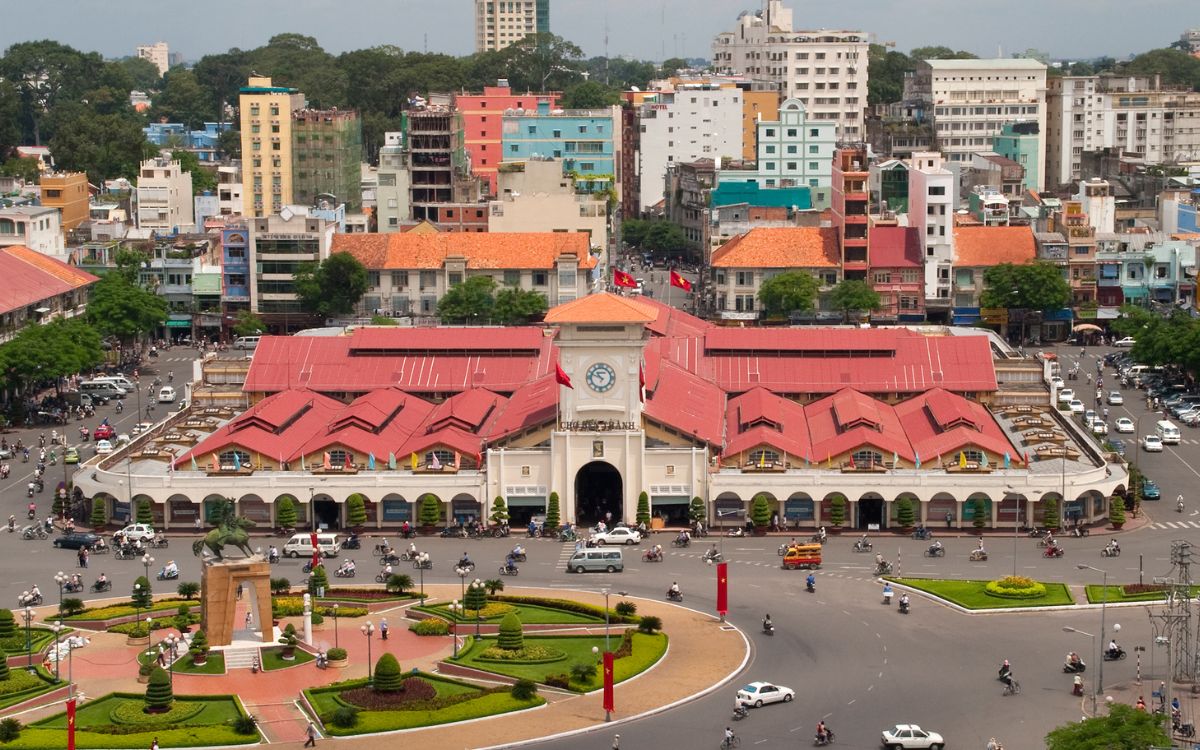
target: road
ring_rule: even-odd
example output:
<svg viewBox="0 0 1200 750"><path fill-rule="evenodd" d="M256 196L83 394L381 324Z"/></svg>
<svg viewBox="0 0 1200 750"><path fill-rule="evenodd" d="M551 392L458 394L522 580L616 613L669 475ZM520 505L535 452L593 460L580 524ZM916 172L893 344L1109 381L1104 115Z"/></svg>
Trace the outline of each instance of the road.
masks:
<svg viewBox="0 0 1200 750"><path fill-rule="evenodd" d="M569 575L563 567L572 547L548 540L520 540L530 552L519 577L505 583L597 590L603 587L657 600L674 580L685 592L684 606L711 612L715 606L715 571L700 560L706 544L718 544L730 560L730 622L743 629L753 643L753 660L735 682L674 710L617 727L623 748L715 747L725 725L732 724L747 748L808 745L818 719L837 731L839 748L878 747L880 730L896 722L913 722L942 733L953 747L981 747L993 735L1010 748L1041 747L1046 731L1081 714L1081 701L1070 694L1071 678L1059 669L1064 654L1075 649L1090 663L1084 680L1090 690L1097 663L1091 639L1062 627L1100 634L1099 609L1049 613L970 616L914 596L912 614L905 616L881 602L880 585L871 575L873 555L852 552L852 536L834 537L826 547L826 566L817 573L817 593L804 592L804 572L780 570L776 548L785 538L710 538L685 550L672 550L667 535L655 539L669 549L665 563L641 563L639 548L631 549L625 573ZM1013 572L1076 586L1100 582L1100 573L1075 567L1082 563L1108 571L1112 583L1130 583L1168 573L1170 540L1196 537L1200 516L1177 516L1170 501L1146 504L1154 523L1119 536L1124 554L1115 560L1099 556L1107 535L1065 540L1065 559L1044 560L1034 538L988 536L989 562L968 563L974 539L944 537L948 555L938 560L921 556L926 543L888 535L874 538L877 550L900 565L901 574L958 578L996 578ZM52 549L49 542L23 541L9 535L0 546L0 559L7 574L0 592L10 603L34 581L54 604L53 572L74 570L75 554ZM1164 656L1160 649L1151 675L1152 637L1146 609L1108 609L1107 628L1122 624L1119 639L1132 657L1105 665L1105 685L1130 684L1138 670L1132 647L1147 646L1142 675L1151 680L1163 674ZM436 563L425 582L458 583L452 565L465 550L478 564L481 577L490 577L516 540L451 540L417 539ZM1165 499L1195 486L1199 433L1184 428L1184 443L1157 455L1140 454L1139 465L1161 485ZM751 680L775 681L798 690L795 703L753 710L749 719L733 724L730 718L736 687ZM143 570L141 562L95 557L87 581L103 570L114 580L114 593L126 593ZM184 538L174 538L170 550L155 550L156 566L172 555L180 565L183 580L198 580L199 567ZM611 748L612 731L603 730L582 737L545 742L546 748ZM1021 696L1003 697L994 670L1008 657L1025 689ZM25 478L13 476L1 489L10 512L23 519ZM1111 416L1142 417L1143 432L1150 420L1138 391L1126 389L1127 405L1112 408ZM344 553L359 563L359 583L371 582L377 568L368 538L362 550ZM158 368L176 370L178 384L188 364L177 348L161 356ZM300 559L276 565L276 575L303 581ZM761 635L758 623L767 611L776 623L776 636ZM128 431L137 420L130 408L115 421L120 431ZM1104 350L1089 349L1084 367L1095 373L1094 355ZM1059 354L1069 361L1079 353L1065 348ZM24 431L24 441L36 440L37 431ZM254 545L264 547L273 541L262 537ZM49 489L38 504L49 504ZM1116 387L1111 374L1105 388Z"/></svg>

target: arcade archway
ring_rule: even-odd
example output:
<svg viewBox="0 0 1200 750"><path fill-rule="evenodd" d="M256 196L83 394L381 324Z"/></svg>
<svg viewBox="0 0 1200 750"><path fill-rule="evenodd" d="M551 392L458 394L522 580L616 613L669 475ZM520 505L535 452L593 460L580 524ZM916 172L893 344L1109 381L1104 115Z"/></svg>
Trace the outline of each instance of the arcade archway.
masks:
<svg viewBox="0 0 1200 750"><path fill-rule="evenodd" d="M619 471L609 463L601 461L594 461L583 466L577 473L574 486L576 510L576 521L581 526L589 526L606 519L610 513L612 523L622 520L632 520L623 518L623 491L622 478Z"/></svg>

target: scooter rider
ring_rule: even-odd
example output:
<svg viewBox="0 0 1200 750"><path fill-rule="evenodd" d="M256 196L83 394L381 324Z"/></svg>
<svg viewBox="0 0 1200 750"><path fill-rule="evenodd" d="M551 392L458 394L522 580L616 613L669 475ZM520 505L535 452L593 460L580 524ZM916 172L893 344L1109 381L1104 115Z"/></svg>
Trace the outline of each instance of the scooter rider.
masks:
<svg viewBox="0 0 1200 750"><path fill-rule="evenodd" d="M342 563L342 565L338 567L337 573L344 576L351 574L356 570L356 566L353 560L348 559Z"/></svg>
<svg viewBox="0 0 1200 750"><path fill-rule="evenodd" d="M943 545L940 539L930 545L930 551L935 555L940 553L943 549Z"/></svg>
<svg viewBox="0 0 1200 750"><path fill-rule="evenodd" d="M505 570L509 572L513 572L517 570L516 559L515 555L511 552L506 556L505 563Z"/></svg>
<svg viewBox="0 0 1200 750"><path fill-rule="evenodd" d="M815 575L810 572L806 579L806 588L808 592L815 592Z"/></svg>
<svg viewBox="0 0 1200 750"><path fill-rule="evenodd" d="M178 575L178 568L174 560L169 560L163 568L163 578L170 578Z"/></svg>
<svg viewBox="0 0 1200 750"><path fill-rule="evenodd" d="M673 582L668 591L668 598L681 598L681 591L679 586L677 582Z"/></svg>
<svg viewBox="0 0 1200 750"><path fill-rule="evenodd" d="M1109 544L1107 545L1107 549L1110 555L1119 554L1120 549L1119 544L1115 538L1110 540Z"/></svg>
<svg viewBox="0 0 1200 750"><path fill-rule="evenodd" d="M899 608L902 613L906 612L909 608L909 598L906 593L901 595L899 599Z"/></svg>
<svg viewBox="0 0 1200 750"><path fill-rule="evenodd" d="M1107 652L1110 657L1114 657L1118 655L1120 649L1114 637L1110 642L1108 646Z"/></svg>
<svg viewBox="0 0 1200 750"><path fill-rule="evenodd" d="M280 557L278 550L274 545L271 545L268 550L267 557L269 563L276 563L279 561Z"/></svg>
<svg viewBox="0 0 1200 750"><path fill-rule="evenodd" d="M768 612L764 617L762 621L762 626L764 631L769 631L773 630L773 625L770 614Z"/></svg>

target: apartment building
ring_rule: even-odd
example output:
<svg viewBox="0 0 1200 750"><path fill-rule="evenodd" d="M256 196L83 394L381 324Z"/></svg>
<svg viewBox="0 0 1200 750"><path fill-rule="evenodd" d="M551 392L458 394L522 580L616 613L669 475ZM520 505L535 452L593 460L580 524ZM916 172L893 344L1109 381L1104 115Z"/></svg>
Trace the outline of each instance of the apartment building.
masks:
<svg viewBox="0 0 1200 750"><path fill-rule="evenodd" d="M376 193L376 215L378 232L385 233L400 231L401 226L411 218L410 173L408 163L408 152L403 131L385 132L384 144L380 149Z"/></svg>
<svg viewBox="0 0 1200 750"><path fill-rule="evenodd" d="M497 196L497 168L502 159L503 125L502 119L504 115L524 114L526 110L536 110L541 102L546 102L551 109L558 109L560 92L547 92L539 94L515 93L503 78L495 87L485 87L481 94L458 93L454 98L454 110L461 123L463 134L463 141L473 174L484 182L487 195Z"/></svg>
<svg viewBox="0 0 1200 750"><path fill-rule="evenodd" d="M612 189L620 200L620 179L622 114L619 106L588 110L572 110L552 109L548 102L540 102L535 111L526 110L524 114L505 115L503 119L503 160L524 160L534 156L560 159L563 173L574 177L577 190L584 192L606 192Z"/></svg>
<svg viewBox="0 0 1200 750"><path fill-rule="evenodd" d="M431 103L423 108L410 110L402 123L407 126L406 141L400 144L401 148L407 147L409 176L409 201L412 219L436 221L440 205L469 203L479 200L479 181L470 177L470 165L463 146L463 132L459 116L452 111L447 97L445 103Z"/></svg>
<svg viewBox="0 0 1200 750"><path fill-rule="evenodd" d="M241 287L251 310L259 314L271 331L286 334L308 327L312 324L311 316L304 312L294 286L294 274L301 265L323 261L328 257L332 239L335 235L336 224L309 215L304 207L285 206L279 214L247 219L247 235L242 238L241 256L234 252L235 243L229 242L223 250L231 262L225 270L226 289L238 288L235 268L241 268Z"/></svg>
<svg viewBox="0 0 1200 750"><path fill-rule="evenodd" d="M273 86L270 77L251 76L246 87L240 89L239 101L244 211L247 216L260 217L279 212L284 206L293 202L293 165L292 112L305 108L305 96L294 88Z"/></svg>
<svg viewBox="0 0 1200 750"><path fill-rule="evenodd" d="M916 226L874 226L871 235L869 282L880 298L880 309L871 313L871 322L884 323L924 322L925 318L925 286L923 282L923 257L922 238Z"/></svg>
<svg viewBox="0 0 1200 750"><path fill-rule="evenodd" d="M1177 164L1200 160L1200 94L1181 87L1162 86L1157 77L1104 75L1093 76L1067 76L1049 79L1047 95L1047 136L1046 140L1048 184L1058 187L1092 175L1081 173L1083 153L1112 149L1140 157L1148 164Z"/></svg>
<svg viewBox="0 0 1200 750"><path fill-rule="evenodd" d="M828 207L831 197L833 158L836 145L836 128L833 122L812 119L801 99L791 98L782 103L775 118L759 120L756 127L756 155L755 168L751 170L739 169L721 170L718 182L754 182L765 188L809 187L814 207L821 209Z"/></svg>
<svg viewBox="0 0 1200 750"><path fill-rule="evenodd" d="M792 9L782 7L782 0L764 0L761 11L754 13L744 12L739 16L735 29L717 34L713 43L713 69L720 74L745 76L755 83L755 88L778 90L784 98L796 98L804 103L812 119L828 121L836 125L838 141L860 141L865 138L864 113L867 101L869 35L860 31L836 30L794 30Z"/></svg>
<svg viewBox="0 0 1200 750"><path fill-rule="evenodd" d="M1036 189L1043 190L1045 179L1046 85L1046 66L1036 60L1024 58L1006 59L926 60L917 62L916 70L905 81L905 100L920 100L930 115L936 146L950 162L970 162L972 153L993 150L993 138L1001 133L1005 124L1015 121L1027 121L1027 131L1037 130L1038 144L1036 148L1037 162L1026 168L1037 177Z"/></svg>
<svg viewBox="0 0 1200 750"><path fill-rule="evenodd" d="M327 203L346 205L347 211L354 212L362 209L361 172L363 153L361 121L356 111L348 110L323 110L303 109L292 112L292 203L308 206L317 205L318 197L333 196Z"/></svg>
<svg viewBox="0 0 1200 750"><path fill-rule="evenodd" d="M861 146L838 148L834 154L832 172L832 224L840 253L840 267L846 278L865 280L869 264L869 246L870 218L868 208L869 199L867 183L869 175L866 146Z"/></svg>
<svg viewBox="0 0 1200 750"><path fill-rule="evenodd" d="M143 45L139 45L135 47L135 54L137 58L143 59L148 61L155 65L160 75L165 75L170 66L170 60L169 45L165 42L161 41L153 44Z"/></svg>
<svg viewBox="0 0 1200 750"><path fill-rule="evenodd" d="M953 172L946 166L943 156L937 152L915 152L907 163L907 213L909 224L917 228L924 247L924 274L925 308L928 315L942 320L948 315L951 301L951 272L954 259L954 216L958 201L957 181Z"/></svg>
<svg viewBox="0 0 1200 750"><path fill-rule="evenodd" d="M541 158L500 164L498 176L499 197L489 203L487 231L492 233L545 232L571 233L578 232L588 235L590 248L607 248L607 201L604 196L577 194L573 178L563 175L561 165L554 159Z"/></svg>
<svg viewBox="0 0 1200 750"><path fill-rule="evenodd" d="M550 0L475 0L475 52L500 51L529 35L550 32Z"/></svg>
<svg viewBox="0 0 1200 750"><path fill-rule="evenodd" d="M80 172L54 172L42 174L39 179L40 203L44 206L58 209L60 213L60 224L64 233L75 229L89 218L89 185L86 173Z"/></svg>
<svg viewBox="0 0 1200 750"><path fill-rule="evenodd" d="M663 215L670 222L681 228L686 239L696 248L702 249L701 256L706 264L709 258L708 254L710 219L710 203L716 181L717 170L713 159L674 162L667 167Z"/></svg>
<svg viewBox="0 0 1200 750"><path fill-rule="evenodd" d="M47 323L59 318L70 318L85 313L89 287L97 281L97 277L78 268L23 246L15 245L0 247L0 344L9 341L28 325Z"/></svg>
<svg viewBox="0 0 1200 750"><path fill-rule="evenodd" d="M243 215L243 186L240 166L234 165L222 165L217 168L218 186L217 184L218 212L221 216Z"/></svg>
<svg viewBox="0 0 1200 750"><path fill-rule="evenodd" d="M840 281L837 232L827 227L793 227L789 228L757 228L726 243L713 253L711 265L711 281L715 296L715 313L720 320L758 320L761 304L758 298L763 282L781 273L796 271L811 273L817 278L822 292L827 292Z"/></svg>
<svg viewBox="0 0 1200 750"><path fill-rule="evenodd" d="M64 235L61 229L58 209L41 206L17 206L6 208L0 208L0 247L22 246L39 253L57 258L65 253Z"/></svg>
<svg viewBox="0 0 1200 750"><path fill-rule="evenodd" d="M193 230L195 223L191 173L183 171L179 161L159 158L142 161L139 169L136 191L136 218L138 228L163 235Z"/></svg>
<svg viewBox="0 0 1200 750"><path fill-rule="evenodd" d="M1037 248L1031 228L1027 226L984 226L974 225L955 225L955 255L953 275L953 314L951 322L955 325L974 325L982 321L982 312L980 306L980 296L985 287L983 277L988 268L1007 263L1018 265L1035 260Z"/></svg>

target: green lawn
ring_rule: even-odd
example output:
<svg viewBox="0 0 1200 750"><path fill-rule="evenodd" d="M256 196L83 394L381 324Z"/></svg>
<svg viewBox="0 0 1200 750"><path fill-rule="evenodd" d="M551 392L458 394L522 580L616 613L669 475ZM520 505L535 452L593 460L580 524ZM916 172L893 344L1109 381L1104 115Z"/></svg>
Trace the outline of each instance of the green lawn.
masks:
<svg viewBox="0 0 1200 750"><path fill-rule="evenodd" d="M602 636L526 636L523 641L528 645L542 645L557 649L567 654L564 659L548 663L532 664L511 664L477 659L480 653L495 643L495 639L486 637L475 641L455 661L474 668L518 678L526 678L542 683L550 675L570 673L571 666L577 663L596 663L598 656L592 653L592 648L597 647L603 652L606 639ZM614 682L620 682L641 673L659 660L665 653L668 641L667 636L661 633L653 635L633 633L633 655L614 660ZM598 670L592 679L585 683L570 682L571 690L586 692L602 687L602 670ZM613 634L610 646L615 649L621 644L620 634Z"/></svg>
<svg viewBox="0 0 1200 750"><path fill-rule="evenodd" d="M513 698L507 690L485 693L475 686L422 672L421 677L435 686L440 697L478 692L479 697L453 704L437 710L410 710L360 711L357 725L352 728L339 728L328 721L329 715L343 704L338 696L341 691L365 685L366 679L353 680L330 686L303 691L325 723L325 731L332 736L347 736L452 723L536 707L546 702L540 695L529 701L520 701Z"/></svg>
<svg viewBox="0 0 1200 750"><path fill-rule="evenodd" d="M200 666L194 665L190 654L186 654L175 662L174 671L183 674L223 674L225 670L225 664L223 654L219 652L210 652L205 664Z"/></svg>
<svg viewBox="0 0 1200 750"><path fill-rule="evenodd" d="M65 617L65 621L77 621L104 620L133 615L143 615L148 612L152 613L167 611L174 613L181 604L186 604L190 607L199 607L200 603L194 599L185 601L181 597L154 602L148 611L146 608L137 609L130 604L120 604L85 610L78 614Z"/></svg>
<svg viewBox="0 0 1200 750"><path fill-rule="evenodd" d="M987 593L984 588L988 580L957 580L889 577L887 579L936 596L968 609L995 609L1071 605L1075 603L1066 585L1058 583L1043 583L1046 588L1046 596L1030 599L1013 599L993 596Z"/></svg>
<svg viewBox="0 0 1200 750"><path fill-rule="evenodd" d="M82 748L147 747L157 737L161 747L185 747L257 743L258 735L237 735L228 724L244 712L234 696L176 696L176 702L202 702L206 705L200 712L181 721L178 727L170 729L147 727L145 731L129 732L131 726L114 724L110 714L118 704L126 702L142 703L143 695L131 693L113 693L90 702L81 704L77 712L76 746ZM20 737L4 746L21 750L59 750L66 746L66 714L61 713L32 724L22 730Z"/></svg>
<svg viewBox="0 0 1200 750"><path fill-rule="evenodd" d="M556 608L527 604L514 604L489 600L490 604L507 604L514 607L517 615L523 624L596 624L605 622L603 616L598 617ZM418 611L433 613L453 623L456 619L466 623L475 622L473 617L458 617L450 612L448 605L427 606L413 607ZM483 622L493 623L499 621L503 615L489 618L483 618Z"/></svg>
<svg viewBox="0 0 1200 750"><path fill-rule="evenodd" d="M0 681L0 708L4 708L27 700L57 687L54 680L52 671L47 671L39 665L35 665L35 673L31 673L24 667L10 667L8 679Z"/></svg>
<svg viewBox="0 0 1200 750"><path fill-rule="evenodd" d="M1106 603L1141 602L1165 600L1166 592L1149 592L1129 595L1125 594L1121 585L1109 585L1107 589ZM1089 603L1100 603L1105 601L1104 587L1100 585L1087 585L1085 589ZM1191 594L1193 598L1200 595L1200 586L1191 586Z"/></svg>
<svg viewBox="0 0 1200 750"><path fill-rule="evenodd" d="M0 645L9 656L20 655L30 653L26 650L25 631L23 625L18 625L13 636L0 640ZM31 651L36 654L53 642L55 635L51 629L39 626L32 626L30 630ZM64 638L74 630L70 628L64 628L61 632L59 637Z"/></svg>
<svg viewBox="0 0 1200 750"><path fill-rule="evenodd" d="M294 660L283 660L282 655L283 646L276 646L260 649L262 667L263 671L271 671L291 667L312 661L315 657L311 654L299 648L294 649Z"/></svg>

